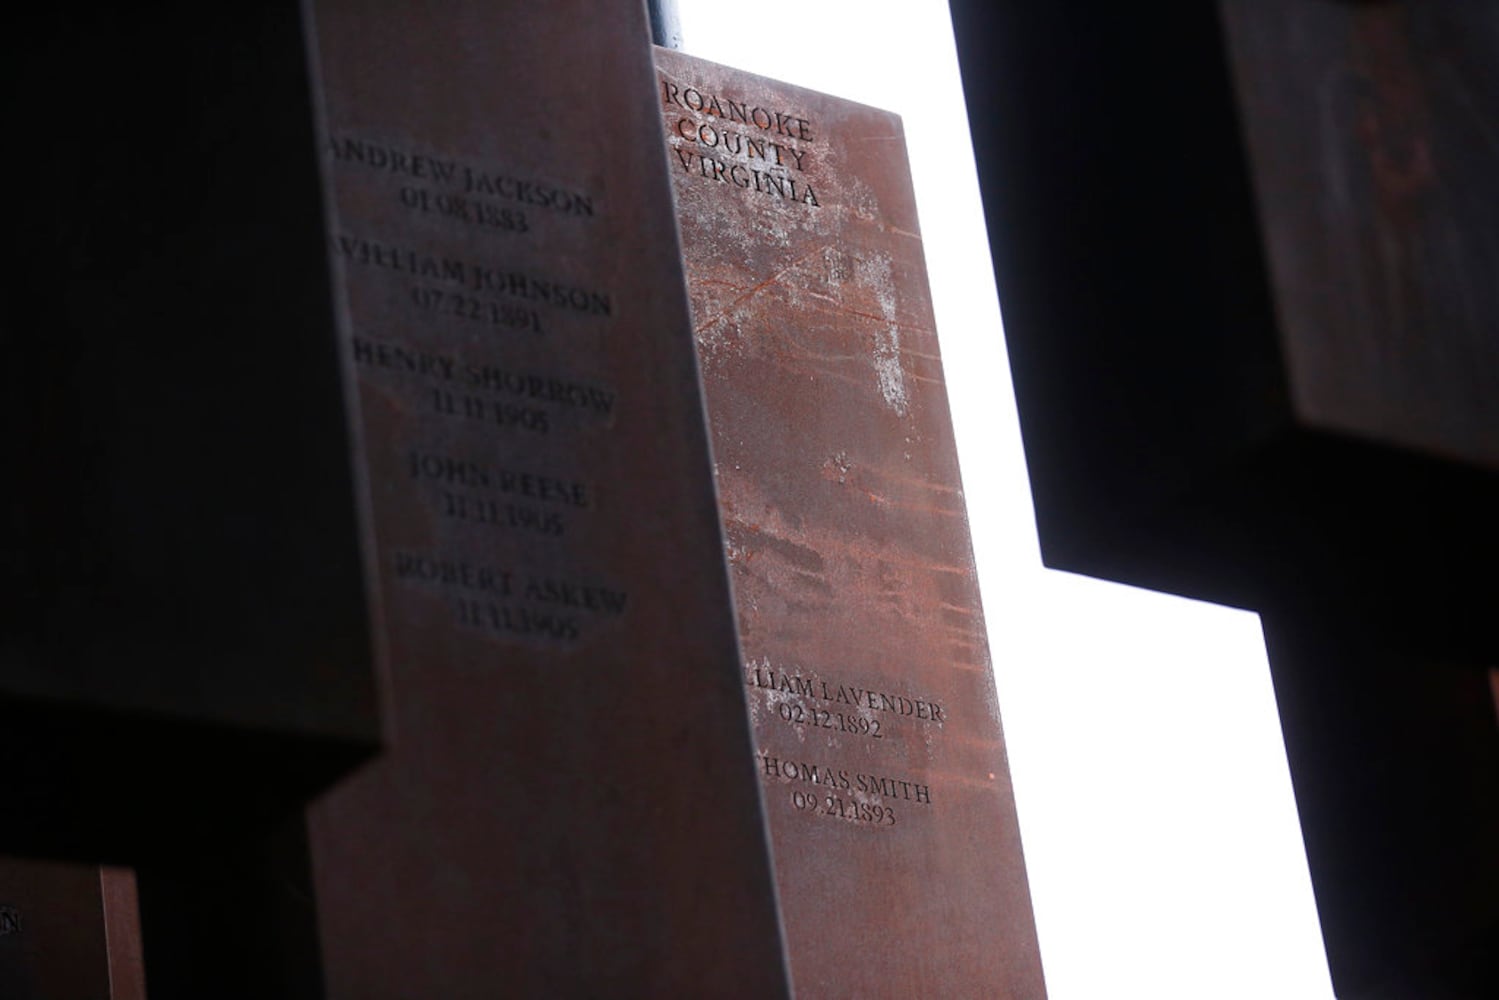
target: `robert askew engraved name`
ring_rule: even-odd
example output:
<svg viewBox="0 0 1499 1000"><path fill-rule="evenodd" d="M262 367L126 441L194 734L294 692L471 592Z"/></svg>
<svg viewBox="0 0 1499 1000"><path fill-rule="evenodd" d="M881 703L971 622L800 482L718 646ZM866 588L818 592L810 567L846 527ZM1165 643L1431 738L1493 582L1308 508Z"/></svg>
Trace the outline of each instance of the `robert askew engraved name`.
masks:
<svg viewBox="0 0 1499 1000"><path fill-rule="evenodd" d="M456 624L512 637L525 637L565 644L582 638L589 623L624 616L629 598L626 591L576 580L569 580L420 551L394 551L391 562L395 578L405 583L438 588L450 598Z"/></svg>

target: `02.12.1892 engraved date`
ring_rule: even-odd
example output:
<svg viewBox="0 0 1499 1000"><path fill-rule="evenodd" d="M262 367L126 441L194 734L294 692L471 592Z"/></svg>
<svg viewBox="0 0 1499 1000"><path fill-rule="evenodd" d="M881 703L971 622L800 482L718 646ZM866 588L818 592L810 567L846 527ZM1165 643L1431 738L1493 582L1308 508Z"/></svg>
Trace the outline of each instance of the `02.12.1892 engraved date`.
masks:
<svg viewBox="0 0 1499 1000"><path fill-rule="evenodd" d="M782 702L777 709L779 716L785 721L793 725L806 725L864 736L874 739L884 739L880 720L839 712L824 710L789 702Z"/></svg>

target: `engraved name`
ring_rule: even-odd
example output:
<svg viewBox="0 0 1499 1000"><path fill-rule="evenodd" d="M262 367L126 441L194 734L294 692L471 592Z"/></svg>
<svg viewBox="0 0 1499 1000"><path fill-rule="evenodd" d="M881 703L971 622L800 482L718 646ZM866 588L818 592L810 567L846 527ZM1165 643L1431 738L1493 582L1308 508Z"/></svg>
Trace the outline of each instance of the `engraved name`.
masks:
<svg viewBox="0 0 1499 1000"><path fill-rule="evenodd" d="M408 456L408 471L411 479L438 485L439 510L445 517L500 529L513 529L553 538L564 536L569 522L567 512L556 507L579 509L592 507L591 492L586 484L562 478L502 467L440 454L413 450Z"/></svg>
<svg viewBox="0 0 1499 1000"><path fill-rule="evenodd" d="M607 419L612 417L617 394L607 387L563 377L517 371L485 363L467 361L451 355L429 352L355 336L351 341L353 361L362 368L395 371L459 388L497 394L499 398L449 390L441 385L432 387L428 398L435 412L444 416L513 425L539 433L549 433L552 415L539 404Z"/></svg>
<svg viewBox="0 0 1499 1000"><path fill-rule="evenodd" d="M391 175L402 182L398 194L401 205L413 211L517 233L530 232L530 220L525 211L502 203L509 202L532 206L570 217L588 218L595 216L594 196L559 185L486 168L454 158L418 153L389 144L336 135L328 142L328 152L339 165Z"/></svg>
<svg viewBox="0 0 1499 1000"><path fill-rule="evenodd" d="M398 550L391 555L394 578L408 584L436 587L450 596L454 621L460 626L503 635L563 643L581 639L589 622L624 616L630 595L616 588L429 553Z"/></svg>
<svg viewBox="0 0 1499 1000"><path fill-rule="evenodd" d="M538 277L518 270L497 268L459 259L428 254L409 248L341 234L334 242L340 256L355 264L423 279L468 292L504 296L587 316L610 317L614 311L611 294L547 278ZM420 296L413 295L421 306Z"/></svg>
<svg viewBox="0 0 1499 1000"><path fill-rule="evenodd" d="M895 812L887 801L898 801L926 807L932 806L931 789L926 784L891 775L878 775L800 761L793 761L761 751L762 779L794 786L791 795L791 805L800 811L874 825L895 825Z"/></svg>
<svg viewBox="0 0 1499 1000"><path fill-rule="evenodd" d="M762 664L753 664L746 669L746 682L749 687L864 709L898 715L939 724L946 722L943 708L938 702L832 682L812 676L786 673Z"/></svg>

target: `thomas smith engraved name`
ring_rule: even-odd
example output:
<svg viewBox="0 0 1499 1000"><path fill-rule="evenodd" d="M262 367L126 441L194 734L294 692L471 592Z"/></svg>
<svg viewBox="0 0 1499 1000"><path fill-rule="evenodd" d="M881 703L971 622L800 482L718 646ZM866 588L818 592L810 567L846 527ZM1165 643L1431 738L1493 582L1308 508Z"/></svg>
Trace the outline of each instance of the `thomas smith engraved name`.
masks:
<svg viewBox="0 0 1499 1000"><path fill-rule="evenodd" d="M891 775L877 775L802 761L792 761L761 751L762 777L767 782L776 780L793 786L790 797L791 805L800 812L875 826L894 826L897 820L896 809L890 802L895 801L925 807L932 806L931 789L927 784Z"/></svg>

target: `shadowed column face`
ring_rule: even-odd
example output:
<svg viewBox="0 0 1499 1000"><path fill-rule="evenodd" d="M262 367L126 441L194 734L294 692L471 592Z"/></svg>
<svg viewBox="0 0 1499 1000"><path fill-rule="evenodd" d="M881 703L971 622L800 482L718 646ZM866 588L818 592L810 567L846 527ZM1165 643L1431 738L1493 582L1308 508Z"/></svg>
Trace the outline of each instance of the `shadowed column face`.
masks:
<svg viewBox="0 0 1499 1000"><path fill-rule="evenodd" d="M422 9L335 2L312 3L324 120L320 147L331 200L328 248L336 268L345 358L356 392L392 745L387 754L317 804L310 827L328 992L334 998L620 995L784 996L785 978L665 163L657 135L649 45L641 6L572 1L542 4L453 2Z"/></svg>
<svg viewBox="0 0 1499 1000"><path fill-rule="evenodd" d="M1488 669L1496 658L1499 462L1498 151L1492 125L1499 102L1499 7L1445 0L1414 4L1225 0L1173 10L1170 33L1126 5L952 2L954 20L1044 557L1050 566L1262 611L1293 780L1334 983L1339 996L1477 996L1496 992L1488 945L1499 917L1492 789L1499 776Z"/></svg>
<svg viewBox="0 0 1499 1000"><path fill-rule="evenodd" d="M658 48L658 99L674 185L739 626L744 671L794 986L799 996L1043 996L1042 981L900 119L887 113Z"/></svg>

